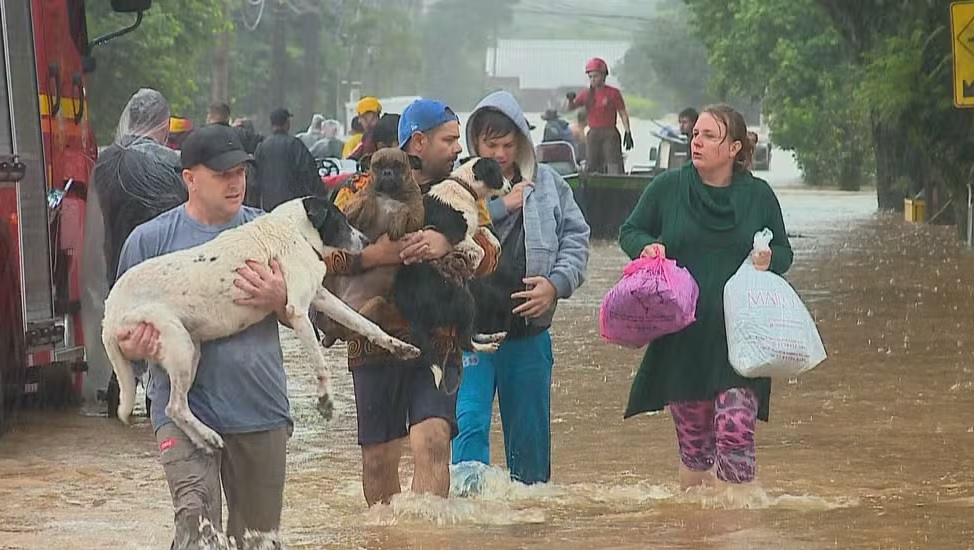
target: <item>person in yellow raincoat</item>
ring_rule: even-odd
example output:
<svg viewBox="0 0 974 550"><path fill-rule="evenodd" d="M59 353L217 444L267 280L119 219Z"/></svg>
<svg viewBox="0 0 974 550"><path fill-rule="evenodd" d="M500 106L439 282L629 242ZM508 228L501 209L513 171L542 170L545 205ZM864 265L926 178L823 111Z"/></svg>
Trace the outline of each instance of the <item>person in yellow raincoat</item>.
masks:
<svg viewBox="0 0 974 550"><path fill-rule="evenodd" d="M382 106L377 98L369 96L361 99L357 104L356 111L359 124L359 133L353 134L343 148L343 158L353 158L358 159L375 151L375 145L371 135L382 113ZM355 132L355 120L353 119L352 125Z"/></svg>

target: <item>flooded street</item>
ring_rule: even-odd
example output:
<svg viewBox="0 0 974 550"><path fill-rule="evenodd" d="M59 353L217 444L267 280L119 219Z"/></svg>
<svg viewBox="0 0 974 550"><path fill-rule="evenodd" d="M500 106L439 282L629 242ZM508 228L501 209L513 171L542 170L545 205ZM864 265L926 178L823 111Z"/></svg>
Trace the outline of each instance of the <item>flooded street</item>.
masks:
<svg viewBox="0 0 974 550"><path fill-rule="evenodd" d="M344 367L343 347L328 351L337 397L335 420L323 423L313 408L314 377L289 329L283 331L296 429L290 445L282 536L289 548L452 549L480 548L603 549L974 549L974 482L971 475L974 433L974 257L954 241L954 229L906 224L899 216L874 216L875 195L816 191L787 187L778 192L797 255L789 279L801 292L817 320L831 359L798 380L777 382L773 389L770 423L758 425L758 480L768 494L747 509L728 509L707 493L681 494L676 484L677 451L673 425L667 413L622 420L622 412L641 353L602 343L598 331L598 307L604 292L616 282L627 259L613 242L594 244L588 281L576 297L560 305L553 332L556 359L552 395L552 484L529 488L510 483L502 471L491 471L484 495L446 501L403 494L390 506L367 511L362 494L351 379ZM169 495L147 422L130 428L94 415L74 411L23 414L13 431L0 440L0 549L168 548L172 520ZM495 465L503 465L499 418L495 415L492 453ZM401 475L407 488L412 466L407 452Z"/></svg>

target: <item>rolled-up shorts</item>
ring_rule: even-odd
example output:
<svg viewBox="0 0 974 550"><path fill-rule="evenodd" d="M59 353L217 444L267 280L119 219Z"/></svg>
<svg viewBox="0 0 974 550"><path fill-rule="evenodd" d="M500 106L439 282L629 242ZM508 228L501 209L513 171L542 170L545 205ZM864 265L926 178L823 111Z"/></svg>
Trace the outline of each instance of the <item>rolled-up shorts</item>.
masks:
<svg viewBox="0 0 974 550"><path fill-rule="evenodd" d="M359 445L370 445L387 443L407 436L411 427L431 418L440 418L447 421L451 428L451 439L458 434L456 415L456 393L449 395L436 387L431 369L428 365L416 362L402 362L391 360L383 363L371 363L351 368L356 404ZM445 367L444 376L458 376L460 365Z"/></svg>

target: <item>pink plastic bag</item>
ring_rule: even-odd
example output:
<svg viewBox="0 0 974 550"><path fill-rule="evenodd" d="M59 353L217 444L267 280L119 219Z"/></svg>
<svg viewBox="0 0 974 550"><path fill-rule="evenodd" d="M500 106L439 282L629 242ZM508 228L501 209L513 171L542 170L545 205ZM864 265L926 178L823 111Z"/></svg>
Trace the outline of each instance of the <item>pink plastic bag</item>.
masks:
<svg viewBox="0 0 974 550"><path fill-rule="evenodd" d="M600 310L600 330L602 338L608 342L635 348L642 347L662 336L680 331L694 322L699 289L691 274L684 268L678 266L674 260L655 258L640 258L631 262L625 267L622 278L604 297Z"/></svg>

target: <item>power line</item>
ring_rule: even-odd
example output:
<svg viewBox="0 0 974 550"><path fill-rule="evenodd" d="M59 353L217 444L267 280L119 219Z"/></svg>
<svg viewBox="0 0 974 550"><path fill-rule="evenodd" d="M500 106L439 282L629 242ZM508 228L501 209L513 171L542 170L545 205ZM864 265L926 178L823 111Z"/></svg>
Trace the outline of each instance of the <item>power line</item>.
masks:
<svg viewBox="0 0 974 550"><path fill-rule="evenodd" d="M522 7L514 6L512 11L519 13L578 19L587 18L634 21L643 22L649 22L653 19L649 17L623 14L617 14L569 11L565 12L554 11L549 9Z"/></svg>
<svg viewBox="0 0 974 550"><path fill-rule="evenodd" d="M252 32L256 30L262 19L264 12L266 0L246 0L246 4L252 7L257 7L257 15L252 25L247 19L246 13L247 9L246 6L242 15L243 25L247 30Z"/></svg>

